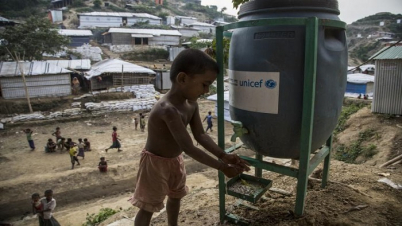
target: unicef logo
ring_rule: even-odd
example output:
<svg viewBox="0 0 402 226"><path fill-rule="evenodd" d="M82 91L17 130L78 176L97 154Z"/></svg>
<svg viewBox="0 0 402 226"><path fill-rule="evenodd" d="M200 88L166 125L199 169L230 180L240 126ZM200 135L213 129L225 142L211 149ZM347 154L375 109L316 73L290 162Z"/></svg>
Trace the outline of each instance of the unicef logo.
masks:
<svg viewBox="0 0 402 226"><path fill-rule="evenodd" d="M268 79L265 83L265 86L269 89L273 89L277 86L277 82L271 79L269 81Z"/></svg>

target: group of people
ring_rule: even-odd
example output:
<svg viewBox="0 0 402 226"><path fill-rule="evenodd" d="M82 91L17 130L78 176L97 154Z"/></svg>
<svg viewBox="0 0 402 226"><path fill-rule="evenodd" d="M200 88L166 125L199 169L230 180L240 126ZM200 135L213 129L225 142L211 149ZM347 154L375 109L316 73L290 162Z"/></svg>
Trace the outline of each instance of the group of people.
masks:
<svg viewBox="0 0 402 226"><path fill-rule="evenodd" d="M135 130L137 130L138 126L139 123L140 125L140 129L142 133L143 131L144 133L146 124L145 119L145 115L142 114L144 113L139 113L139 118L137 117L132 117L132 123L134 123Z"/></svg>
<svg viewBox="0 0 402 226"><path fill-rule="evenodd" d="M367 95L369 94L364 94L363 97L363 99L367 100L369 96ZM362 94L359 94L357 98L360 99L362 98Z"/></svg>
<svg viewBox="0 0 402 226"><path fill-rule="evenodd" d="M146 143L142 151L137 174L135 191L130 200L132 204L140 209L135 218L135 226L150 225L150 221L154 212L158 212L164 208L164 198L168 197L166 207L168 225L177 225L181 199L189 192L186 183L186 170L184 165L183 152L197 161L210 167L220 171L230 178L249 170L249 163L235 154L228 154L214 142L212 138L208 136L202 125L197 101L200 96L209 92L209 87L216 79L219 69L218 65L215 60L202 51L194 49L186 49L179 53L171 65L170 76L172 83L170 91L166 94L155 104L150 113L148 121L148 134ZM121 151L116 127L113 127L112 139L114 144L105 150L116 148ZM189 124L195 140L216 158L212 157L194 145L187 128ZM206 118L208 125L207 130L212 130L212 120L211 111ZM102 157L98 167L108 165ZM145 123L141 130L145 129ZM134 118L134 123L138 122ZM142 117L140 119L140 126Z"/></svg>

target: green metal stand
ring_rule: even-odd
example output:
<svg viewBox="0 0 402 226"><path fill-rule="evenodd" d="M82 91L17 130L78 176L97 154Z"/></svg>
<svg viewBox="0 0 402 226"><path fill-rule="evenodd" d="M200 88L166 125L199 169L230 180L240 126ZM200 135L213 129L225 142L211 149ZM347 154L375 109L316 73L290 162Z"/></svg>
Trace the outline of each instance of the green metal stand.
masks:
<svg viewBox="0 0 402 226"><path fill-rule="evenodd" d="M223 94L224 90L223 77L223 36L228 34L227 31L239 28L257 26L296 25L305 26L306 30L304 78L302 119L301 126L301 139L299 169L275 164L263 161L262 155L256 153L256 158L240 156L255 167L255 177L262 177L262 169L297 178L297 190L295 210L295 214L299 216L303 215L307 188L308 177L319 164L324 160L324 164L322 182L322 187L326 186L328 178L332 140L332 136L330 136L323 147L310 159L310 155L314 116L315 91L316 83L317 49L318 31L318 27L321 26L345 29L347 25L341 21L319 19L315 17L307 18L289 18L267 19L244 21L216 27L217 59L220 70L217 81L217 87L218 99L217 103L218 119L218 144L221 148L225 149L224 124L224 99ZM240 225L247 225L247 222L232 214L226 214L225 204L226 186L224 174L219 171L219 186L220 222L227 220ZM235 151L236 147L224 150L228 153Z"/></svg>

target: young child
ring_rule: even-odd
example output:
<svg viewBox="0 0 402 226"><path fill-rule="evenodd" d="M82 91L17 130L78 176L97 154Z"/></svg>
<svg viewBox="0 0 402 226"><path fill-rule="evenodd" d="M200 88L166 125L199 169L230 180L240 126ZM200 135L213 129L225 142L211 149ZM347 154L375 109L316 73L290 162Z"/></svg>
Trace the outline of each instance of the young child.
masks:
<svg viewBox="0 0 402 226"><path fill-rule="evenodd" d="M39 225L43 225L43 214L40 212L43 210L43 206L41 202L40 201L40 195L37 193L35 193L31 195L32 201L32 211L34 215L36 214L39 220Z"/></svg>
<svg viewBox="0 0 402 226"><path fill-rule="evenodd" d="M32 138L32 135L33 131L29 128L28 128L24 130L25 133L30 147L32 152L34 149L35 151L35 146L34 142Z"/></svg>
<svg viewBox="0 0 402 226"><path fill-rule="evenodd" d="M107 163L105 159L105 157L101 157L100 160L99 165L98 163L98 168L100 172L107 172Z"/></svg>
<svg viewBox="0 0 402 226"><path fill-rule="evenodd" d="M50 138L49 138L47 143L46 145L45 152L55 152L56 147L56 143Z"/></svg>
<svg viewBox="0 0 402 226"><path fill-rule="evenodd" d="M84 146L84 151L91 151L91 144L86 137L85 139L84 137L84 142L85 148Z"/></svg>
<svg viewBox="0 0 402 226"><path fill-rule="evenodd" d="M79 163L76 165L80 165L79 161L77 157L77 145L75 144L72 145L74 146L71 146L69 150L70 158L72 166L71 170L72 169L74 169L75 162Z"/></svg>
<svg viewBox="0 0 402 226"><path fill-rule="evenodd" d="M137 117L133 117L132 119L135 127L135 130L137 130L138 124L138 118Z"/></svg>
<svg viewBox="0 0 402 226"><path fill-rule="evenodd" d="M58 139L57 142L57 149L61 150L59 151L63 151L63 150L65 147L65 138L61 137L63 138Z"/></svg>
<svg viewBox="0 0 402 226"><path fill-rule="evenodd" d="M81 156L83 160L85 157L84 149L85 145L86 144L84 144L82 139L80 138L77 140L79 141L77 145L78 148L78 152L77 156Z"/></svg>
<svg viewBox="0 0 402 226"><path fill-rule="evenodd" d="M209 128L211 132L213 131L212 128L213 124L212 123L212 118L211 111L209 111L207 116L204 118L203 123L206 119L207 121L207 127L205 132L209 131L208 130Z"/></svg>
<svg viewBox="0 0 402 226"><path fill-rule="evenodd" d="M117 127L114 126L112 129L113 129L112 137L112 141L113 143L110 147L105 149L106 152L109 150L107 149L116 148L118 149L118 152L123 151L119 148L121 148L120 139L118 137L117 131Z"/></svg>
<svg viewBox="0 0 402 226"><path fill-rule="evenodd" d="M153 212L158 212L164 207L163 200L168 195L166 211L168 216L168 225L176 225L180 208L180 200L187 194L186 179L186 171L184 166L182 152L208 166L221 171L228 177L233 177L249 169L247 162L234 154L227 154L204 132L198 108L197 99L202 95L209 92L209 86L215 81L219 69L216 62L202 51L193 49L188 49L181 52L176 58L171 66L170 77L172 84L171 90L155 104L149 116L148 125L148 137L145 147L142 152L137 177L136 188L133 196L129 201L135 206L140 208L135 218L135 225L149 225ZM186 128L190 124L194 138L208 151L219 159L214 158L195 146Z"/></svg>
<svg viewBox="0 0 402 226"><path fill-rule="evenodd" d="M41 199L40 200L40 201L43 206L43 210L38 211L39 214L40 212L43 216L43 221L44 223L39 225L43 225L60 226L60 225L57 220L53 217L53 212L56 206L56 201L53 197L53 191L51 190L46 190L45 193L45 197Z"/></svg>
<svg viewBox="0 0 402 226"><path fill-rule="evenodd" d="M145 121L145 117L146 116L142 115L140 117L140 128L142 132L144 132L146 124Z"/></svg>
<svg viewBox="0 0 402 226"><path fill-rule="evenodd" d="M56 137L56 141L57 141L62 138L61 136L61 132L59 127L56 127L55 133L54 131L52 134L52 135Z"/></svg>

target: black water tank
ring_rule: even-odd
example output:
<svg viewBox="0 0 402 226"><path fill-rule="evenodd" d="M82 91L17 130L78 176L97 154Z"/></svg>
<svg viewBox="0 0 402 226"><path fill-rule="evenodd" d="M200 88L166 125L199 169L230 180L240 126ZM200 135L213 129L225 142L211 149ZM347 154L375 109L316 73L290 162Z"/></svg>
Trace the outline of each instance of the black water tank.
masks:
<svg viewBox="0 0 402 226"><path fill-rule="evenodd" d="M303 88L305 49L305 26L281 25L283 26L260 26L235 29L231 37L229 64L230 90L230 111L232 120L241 121L250 133L242 136L241 140L254 151L263 155L281 158L291 158L298 159L300 154L300 146ZM312 144L312 152L324 144L331 134L336 125L340 114L346 85L347 71L347 50L345 30L329 27L319 26L318 31L317 72L314 122ZM320 19L340 20L337 0L255 0L244 4L240 7L239 16L240 21L274 18L316 17Z"/></svg>

